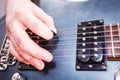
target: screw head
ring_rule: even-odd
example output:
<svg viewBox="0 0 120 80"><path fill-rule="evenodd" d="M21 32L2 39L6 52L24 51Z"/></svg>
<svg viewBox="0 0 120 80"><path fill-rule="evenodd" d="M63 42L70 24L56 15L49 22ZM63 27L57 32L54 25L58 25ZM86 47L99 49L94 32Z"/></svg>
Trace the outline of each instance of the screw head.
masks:
<svg viewBox="0 0 120 80"><path fill-rule="evenodd" d="M79 71L80 68L79 64L78 66L77 64L76 69L78 69Z"/></svg>
<svg viewBox="0 0 120 80"><path fill-rule="evenodd" d="M108 68L104 65L102 65L101 67L102 69L106 69Z"/></svg>

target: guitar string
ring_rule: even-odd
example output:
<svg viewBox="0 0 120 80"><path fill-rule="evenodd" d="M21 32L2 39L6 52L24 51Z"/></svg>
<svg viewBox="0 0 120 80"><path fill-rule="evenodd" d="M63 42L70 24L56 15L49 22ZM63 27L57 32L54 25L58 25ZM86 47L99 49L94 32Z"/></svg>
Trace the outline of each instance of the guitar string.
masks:
<svg viewBox="0 0 120 80"><path fill-rule="evenodd" d="M91 36L87 37L89 36L83 36L85 37L84 38L97 37L101 37L106 38L107 37L111 37L111 35L107 35L105 36ZM39 39L41 38L38 36L32 35L34 36L31 35L30 37L34 39L34 38ZM67 35L63 35L62 33L62 36L68 36L81 34L83 33L75 33L77 34L73 34L69 35L71 34ZM55 39L56 35L52 40L58 40L60 39ZM113 33L113 37L118 36L119 38L119 35L114 35ZM79 37L79 38L83 38L84 37ZM40 40L43 41L47 41L45 40ZM112 31L115 32L117 31ZM102 31L101 33L103 33ZM110 32L109 31L109 33L110 33ZM89 33L89 35L90 35L90 34ZM60 35L59 34L59 36L60 36Z"/></svg>
<svg viewBox="0 0 120 80"><path fill-rule="evenodd" d="M76 57L80 56L81 57L85 55L86 57L90 56L88 57L92 57L95 56L96 58L96 54L94 55L89 54L89 56L88 54L78 55L74 54L76 55L54 55L53 53L53 57L56 58L67 57L65 58ZM105 56L112 57L112 54L98 54L98 56L103 56L101 57ZM120 58L120 54L118 52L117 55L114 56L119 56Z"/></svg>
<svg viewBox="0 0 120 80"><path fill-rule="evenodd" d="M83 32L79 33L81 32L77 33L69 34L64 34L64 36L74 35L78 35L82 34L83 36L83 33L87 34L96 34L105 33L107 33L105 34L110 33L110 31L95 31L89 32L90 31L87 32ZM63 37L63 34L58 34L54 37L58 37L62 35ZM120 32L118 30L114 30L112 32ZM97 33L95 33L95 32L96 32Z"/></svg>
<svg viewBox="0 0 120 80"><path fill-rule="evenodd" d="M107 43L107 41L103 41L104 43ZM94 42L88 42L88 43L94 43ZM98 43L101 43L102 41L100 41ZM45 46L45 45L41 45L41 46ZM51 45L54 46L54 44ZM110 41L108 41L109 43ZM117 41L118 43L119 41ZM87 42L85 42L86 44ZM48 45L49 47L50 45ZM78 37L81 38L81 37ZM80 43L77 43L80 44ZM101 37L101 36L100 36ZM66 40L66 39L65 39ZM67 40L68 40L68 39ZM46 41L46 40L45 40ZM115 41L114 41L115 42ZM63 44L62 44L63 45ZM47 46L47 45L46 45Z"/></svg>
<svg viewBox="0 0 120 80"><path fill-rule="evenodd" d="M82 27L85 27L86 29L89 28L89 29L95 27L99 28L100 27L104 27L104 25L100 25L98 26L83 26L75 28L67 28L57 29L57 31L61 31L66 30L64 31L69 30L73 30L78 29L82 29ZM27 29L26 31L31 32L31 31ZM106 25L106 27L107 27L107 26Z"/></svg>
<svg viewBox="0 0 120 80"><path fill-rule="evenodd" d="M62 54L64 55L58 54L54 53L56 54L52 53L53 57L59 58L60 57L74 57L76 55L70 55ZM63 50L52 50L55 52L65 51L63 52L67 51L68 53L68 51L72 52L70 50L74 51L79 50L81 49L65 49ZM79 56L84 56L82 55L87 56L96 56L96 51L95 54L88 53L90 54L86 53L88 54L84 54L78 55L77 53L76 57ZM107 54L101 53L99 54L98 52L98 56L103 55L101 56L107 55L105 56L109 55L107 56L112 56L112 54ZM120 56L120 54L119 53L115 53L115 56ZM106 47L102 48L100 48L98 49L106 50ZM109 47L107 47L107 49L112 49ZM116 48L120 48L120 47L114 47ZM89 49L90 49L90 48L89 47ZM1 49L1 51L2 51L2 50ZM49 49L49 51L50 51L50 50ZM84 52L83 51L83 53L84 53Z"/></svg>
<svg viewBox="0 0 120 80"><path fill-rule="evenodd" d="M112 53L108 54L103 53L99 54L95 53L95 54L88 53L90 54L80 54L80 56L77 52L77 54L75 53L71 55L69 54L52 54L54 58L69 57L67 58L72 57L79 57L79 56L84 58L89 56L90 57L94 57L92 56L97 57L102 56L113 57L113 54ZM116 53L114 59L116 57L120 57L120 54L118 53Z"/></svg>
<svg viewBox="0 0 120 80"><path fill-rule="evenodd" d="M112 53L108 54L101 53L99 54L100 53L96 54L98 53L93 54L89 53L90 54L86 53L88 54L82 54L81 52L80 56L79 54L73 55L66 54L68 55L64 54L55 54L57 53L53 54L53 57L58 58L65 57L69 57L67 58L72 57L73 57L77 56L75 57L79 56L84 57L87 56L85 57L89 56L93 56L97 57L98 56L99 58L100 55L105 56L103 55L108 56L112 57L114 55ZM115 53L115 57L114 58L119 56L120 58L120 54L119 53ZM75 49L74 49L75 52L77 50ZM71 52L71 51L70 50L70 52ZM72 50L72 51L73 51L73 50Z"/></svg>
<svg viewBox="0 0 120 80"><path fill-rule="evenodd" d="M79 50L82 51L84 49L87 51L88 50L93 50L94 52L94 49L96 50L96 52L100 50L100 49L105 50L113 49L110 47L104 47L100 48L97 48L97 51L96 48L89 48L77 49L74 50ZM65 49L53 50L49 50L48 48L48 50L53 52L54 50L54 52L67 51L73 50L73 49ZM119 49L120 51L120 47L114 47L114 49Z"/></svg>
<svg viewBox="0 0 120 80"><path fill-rule="evenodd" d="M73 30L73 29L82 29L82 28L64 28L64 29L58 29L58 31L65 30L66 29L68 30L69 29L69 30L72 29ZM54 54L53 56L58 58L58 57L73 57L74 55L55 56ZM84 28L93 28L91 26L90 27L89 26ZM110 54L102 54L102 55L110 55ZM98 28L98 27L103 27L103 26L96 26ZM82 56L82 55L76 55L76 56ZM103 33L104 31L99 31L99 32L102 32ZM86 34L91 32L86 32ZM92 55L87 55L87 56L92 56ZM94 25L93 27L95 27ZM59 36L58 34L57 36ZM57 40L56 38L55 40ZM46 40L44 40L45 42ZM106 49L108 49L107 47ZM59 51L61 51L60 49ZM110 47L111 50L111 47ZM69 50L70 51L71 49ZM98 31L97 32L98 33ZM59 33L59 32L58 32ZM91 33L92 33L92 32ZM55 51L55 50L54 50ZM63 50L62 50L63 51ZM112 54L111 54L112 55ZM118 54L117 55L118 55Z"/></svg>
<svg viewBox="0 0 120 80"><path fill-rule="evenodd" d="M106 55L108 54L104 54L102 55ZM77 55L75 56L79 56L81 55ZM91 56L93 55L88 55ZM59 55L58 57L60 57ZM70 50L71 50L71 49L70 48ZM55 51L55 50L54 49L54 51ZM62 57L63 57L63 56L62 55Z"/></svg>
<svg viewBox="0 0 120 80"><path fill-rule="evenodd" d="M87 28L85 29L90 28L88 29L96 27L98 28L103 27L105 28L110 27L109 25L105 26L104 25L100 25L96 26L97 25L94 25L90 26L83 26L75 28L67 28L57 29L57 31L61 31L66 30L64 31L68 30L81 29L83 29L83 27ZM111 25L114 26L119 26L117 25ZM29 31L29 30L28 29L28 31ZM31 31L30 30L30 32L31 32Z"/></svg>
<svg viewBox="0 0 120 80"><path fill-rule="evenodd" d="M84 38L82 37L86 38L97 37L103 37L104 38L111 37L111 35L107 35L105 36L91 36L87 37L89 36L85 37L87 36L79 37L76 38ZM32 39L36 39L36 40L41 38L38 36L31 36ZM113 35L113 37L120 37L117 35ZM52 38L54 39L50 39L53 40L59 40L55 38ZM48 41L46 40L40 40L43 41Z"/></svg>
<svg viewBox="0 0 120 80"><path fill-rule="evenodd" d="M73 30L73 28L64 28L64 29L58 29L58 31L65 30L66 29L68 30L68 29L72 29ZM102 32L102 33L106 31L97 31L97 34L98 32ZM96 26L98 28L98 27L103 27L103 26ZM78 29L78 28L74 28L74 29ZM93 32L89 32L89 33L93 33ZM82 28L79 28L79 29L82 29ZM86 35L88 32L86 32ZM89 28L91 28L91 26ZM95 26L93 26L94 28ZM44 40L45 42L46 40ZM84 27L87 28L87 27ZM59 36L59 35L56 35ZM62 35L64 35L62 34ZM62 50L62 51L64 51ZM115 31L115 30L114 30ZM59 32L58 32L59 33ZM55 51L55 50L54 50ZM60 56L59 57L60 57Z"/></svg>
<svg viewBox="0 0 120 80"><path fill-rule="evenodd" d="M61 50L48 50L51 51L58 51L56 52L64 51L68 51L72 50L73 52L73 49L65 49ZM101 48L97 48L99 49L106 50L107 48L107 50L112 48L110 47L103 47ZM118 49L120 50L119 48L120 48L120 47L115 47L113 48ZM74 49L75 51L78 50L83 50L81 49ZM93 49L91 48L86 48L89 49ZM117 56L119 54L120 55L118 52ZM106 53L105 55L107 55ZM85 53L85 55L86 55L86 54ZM104 54L103 53L103 55L104 55ZM109 55L109 54L108 53L108 55ZM64 54L64 56L65 56L65 55ZM90 56L90 55L89 54L89 56Z"/></svg>
<svg viewBox="0 0 120 80"><path fill-rule="evenodd" d="M78 45L83 43L73 43L71 44L57 44L58 47L58 45L61 46L67 46L77 44L75 45L79 44ZM99 49L106 49L104 48L109 49L111 49L111 47L105 47L99 48L96 47L92 48L82 48L87 50L96 48ZM54 44L50 45L39 45L42 47L55 46L57 45L52 45ZM62 50L52 50L55 51L61 51L66 50L64 51L68 50L72 50L70 49L64 49ZM110 43L112 41L108 41L105 43ZM94 43L92 42L88 43L90 42L86 43L89 44ZM101 44L105 42L99 42L97 43L101 43ZM120 47L116 46L118 47L113 48L115 49L116 48L120 48ZM81 50L83 49L79 49L77 50ZM117 42L119 41L114 41ZM50 51L50 50L49 49L49 51Z"/></svg>
<svg viewBox="0 0 120 80"><path fill-rule="evenodd" d="M79 39L77 40L84 38L90 38L88 39L93 38L95 37L93 36L89 37L82 37L72 38L68 38L56 39L52 39L49 41L54 41L58 40L62 41L67 40L75 40ZM110 38L112 36L103 36L105 37L101 36L96 37L99 38ZM47 40L34 39L32 40L43 42ZM113 37L118 37L118 35L114 35ZM35 37L34 36L34 38L35 38Z"/></svg>
<svg viewBox="0 0 120 80"><path fill-rule="evenodd" d="M51 46L55 46L57 44L52 44L48 45L41 45L43 48L43 46L46 47ZM110 43L112 41L100 41L97 43ZM68 44L60 44L58 45L65 46ZM84 42L90 44L95 42ZM117 41L113 41L115 42L119 42L119 40ZM83 44L81 43L75 43L78 44ZM70 45L69 43L68 46L69 45Z"/></svg>
<svg viewBox="0 0 120 80"><path fill-rule="evenodd" d="M69 57L73 55L70 55L68 56L69 55L59 56L58 55L57 56L53 54L53 56L58 58L58 57ZM104 48L99 48L99 49L109 49L110 48L111 49L111 47L104 47ZM87 55L85 54L86 56L94 56L90 54L90 55L87 54ZM63 50L53 50L53 51L63 51ZM102 54L102 55L110 55L110 54ZM119 53L117 53L117 56L119 56L120 54ZM80 50L80 49L75 49L75 52L76 50ZM76 55L76 56L82 56L82 55ZM115 47L115 48L119 48L119 47ZM69 51L71 50L73 51L71 48ZM67 51L64 49L64 51ZM90 47L89 49L91 49ZM67 50L68 50L68 49ZM116 56L116 55L115 56Z"/></svg>
<svg viewBox="0 0 120 80"><path fill-rule="evenodd" d="M66 41L70 40L68 41L73 40L82 39L82 37L78 37L77 39L72 38L60 39L54 39L50 41L61 40L59 41L68 40ZM82 42L85 43L87 44L96 42L99 43L111 43L111 41L102 41L98 40L100 41L88 42L84 41L86 42ZM42 42L44 41L39 40L35 40L37 43L37 41L41 43ZM56 44L49 44L48 46L55 46ZM116 41L112 41L115 42L120 42L119 40L114 40ZM58 44L59 45L67 45L65 44ZM40 45L42 46L46 46L48 45ZM94 38L92 37L86 37L89 38ZM101 37L103 36L99 36L98 38ZM108 37L110 36L105 36ZM116 37L118 36L113 36ZM80 44L79 42L78 44ZM83 43L81 43L81 44L82 44Z"/></svg>
<svg viewBox="0 0 120 80"><path fill-rule="evenodd" d="M65 46L76 45L83 44L81 43L71 43L67 44L54 44L42 45L39 46L43 47L52 47L57 45L58 46ZM101 44L106 43L107 44L111 44L111 41L102 42L101 40L101 42L97 42L97 44ZM86 44L93 44L95 42L86 42ZM116 41L113 42L117 44L119 42L120 42L120 41Z"/></svg>
<svg viewBox="0 0 120 80"><path fill-rule="evenodd" d="M69 34L64 34L64 35L59 33L53 37L58 37L62 35L63 36L76 35L85 33L86 34L94 34L96 32L91 31L93 32L91 32L87 31L89 32L85 32L79 33L81 32L77 33ZM106 33L110 33L111 31L96 31L97 33L95 34ZM113 33L114 32L120 32L117 30L112 30ZM33 32L29 32L27 33L31 35L29 36L31 36L34 34L31 34ZM34 35L34 36L38 36L36 35ZM63 32L63 31L62 30L62 32Z"/></svg>
<svg viewBox="0 0 120 80"><path fill-rule="evenodd" d="M54 53L51 54L53 55L54 58L61 58L61 57L75 57L75 55L66 55L66 54L61 55L61 54L57 54L56 53L54 54ZM81 54L81 55L79 55L77 53L76 58L77 56L83 56L84 55L84 56L95 56L96 57L96 53L94 54L89 53L89 54ZM98 56L102 55L102 56L106 55L107 56L108 55L108 56L112 56L112 54L104 54L104 53L101 54L102 53L98 54ZM70 51L71 52L70 50L72 50L72 51L80 50L80 49L70 49L70 50L67 49L65 50L64 48L64 53L65 51ZM115 54L115 56L120 56L120 54L118 53ZM60 52L61 50L53 50L53 51L57 51L58 52L59 51ZM106 49L106 47L103 48L99 48L105 50ZM119 47L115 47L115 48L119 48ZM109 48L109 47L108 47ZM2 50L1 50L2 51ZM63 51L63 50L62 50Z"/></svg>
<svg viewBox="0 0 120 80"><path fill-rule="evenodd" d="M106 28L109 27L110 27L110 25L106 26L102 25L95 26L97 25L93 25L91 26L82 26L75 28L67 28L57 29L57 31L70 30L79 29L83 29L83 27L87 29L93 28L96 27L96 29L102 27ZM120 25L113 25L111 26L116 26L116 27Z"/></svg>
<svg viewBox="0 0 120 80"><path fill-rule="evenodd" d="M96 33L98 33L102 32L103 34L103 31L99 31ZM93 32L88 32L91 33ZM59 36L58 34L57 36ZM101 27L101 26L100 25L100 27ZM68 28L67 27L67 29L68 29ZM72 27L72 29L73 29L73 28ZM80 28L79 27L79 29L80 29ZM115 31L116 31L116 30L115 29ZM117 29L117 31L118 31L118 30ZM87 34L87 33L86 32L86 34ZM105 37L105 36L104 35L104 37Z"/></svg>

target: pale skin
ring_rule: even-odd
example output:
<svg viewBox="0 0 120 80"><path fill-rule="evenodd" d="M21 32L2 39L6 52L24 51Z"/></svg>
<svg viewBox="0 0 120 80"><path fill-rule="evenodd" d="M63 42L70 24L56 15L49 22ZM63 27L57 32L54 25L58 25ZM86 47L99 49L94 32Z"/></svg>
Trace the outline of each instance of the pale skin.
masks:
<svg viewBox="0 0 120 80"><path fill-rule="evenodd" d="M28 35L25 30L28 29L29 29L36 34L43 38L47 40L49 40L53 38L53 32L56 33L57 33L57 31L54 25L54 22L51 16L47 15L41 8L37 7L34 3L29 0L6 0L6 27L7 35L9 39L10 45L10 53L18 59L19 61L24 63L30 65L30 64L39 70L43 70L45 66L44 62L42 61L51 62L53 58L52 54L48 51L42 48L33 41L32 41Z"/></svg>

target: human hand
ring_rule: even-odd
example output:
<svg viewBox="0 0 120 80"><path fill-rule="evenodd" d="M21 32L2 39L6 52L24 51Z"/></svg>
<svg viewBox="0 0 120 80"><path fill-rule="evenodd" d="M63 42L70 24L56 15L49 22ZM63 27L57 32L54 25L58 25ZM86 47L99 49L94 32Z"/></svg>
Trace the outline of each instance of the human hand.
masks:
<svg viewBox="0 0 120 80"><path fill-rule="evenodd" d="M10 53L18 59L19 61L29 65L30 64L39 70L42 70L44 67L45 66L43 61L49 62L51 61L53 57L50 52L40 47L33 41L32 41L28 35L25 30L29 28L32 31L36 34L43 38L47 40L51 39L53 36L53 32L56 33L57 33L56 28L55 30L53 19L42 10L29 0L7 0L6 3L6 27L7 35L9 39L11 45L10 46Z"/></svg>

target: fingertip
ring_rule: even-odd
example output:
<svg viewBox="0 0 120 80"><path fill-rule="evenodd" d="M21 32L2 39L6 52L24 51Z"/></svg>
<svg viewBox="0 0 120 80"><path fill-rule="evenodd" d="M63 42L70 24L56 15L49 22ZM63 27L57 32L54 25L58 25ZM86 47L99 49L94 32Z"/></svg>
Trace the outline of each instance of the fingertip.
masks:
<svg viewBox="0 0 120 80"><path fill-rule="evenodd" d="M34 59L32 60L34 60L32 64L30 65L32 65L39 70L43 70L45 66L44 62L40 60Z"/></svg>
<svg viewBox="0 0 120 80"><path fill-rule="evenodd" d="M43 51L39 54L41 54L40 57L40 59L47 62L51 62L53 59L53 55L48 51L42 48L41 49L40 51ZM41 55L42 55L42 56L41 57Z"/></svg>
<svg viewBox="0 0 120 80"><path fill-rule="evenodd" d="M57 30L54 25L51 29L54 34L57 34Z"/></svg>
<svg viewBox="0 0 120 80"><path fill-rule="evenodd" d="M54 21L52 17L50 16L48 16L47 20L44 21L47 26L56 34L57 34L57 30L54 24Z"/></svg>
<svg viewBox="0 0 120 80"><path fill-rule="evenodd" d="M45 64L41 61L40 60L41 68L40 66L39 70L43 70L45 66Z"/></svg>
<svg viewBox="0 0 120 80"><path fill-rule="evenodd" d="M51 40L53 37L53 32L52 31L48 31L45 36L46 41L47 40Z"/></svg>
<svg viewBox="0 0 120 80"><path fill-rule="evenodd" d="M49 57L47 62L51 62L53 59L53 58L52 54L49 54Z"/></svg>

